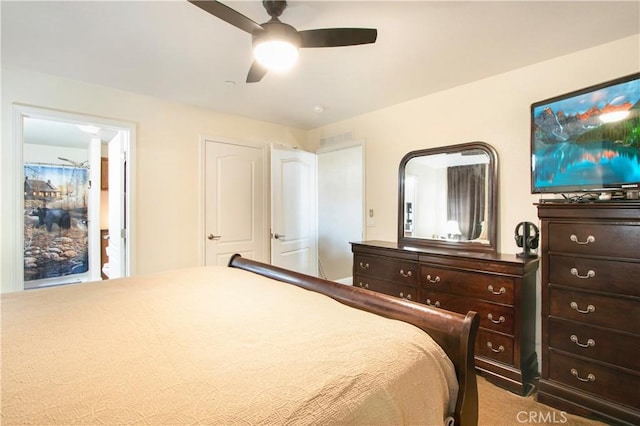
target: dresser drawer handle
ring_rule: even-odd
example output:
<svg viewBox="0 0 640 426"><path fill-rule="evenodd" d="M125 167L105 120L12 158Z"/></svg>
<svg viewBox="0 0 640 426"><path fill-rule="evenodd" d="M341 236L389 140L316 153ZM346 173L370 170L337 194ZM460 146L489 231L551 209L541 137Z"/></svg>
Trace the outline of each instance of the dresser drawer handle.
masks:
<svg viewBox="0 0 640 426"><path fill-rule="evenodd" d="M591 313L595 311L596 310L595 306L590 304L588 305L586 310L582 310L580 309L575 301L573 301L570 303L570 307L580 313L585 314Z"/></svg>
<svg viewBox="0 0 640 426"><path fill-rule="evenodd" d="M573 368L571 369L571 373L574 377L583 382L594 382L596 379L595 375L591 373L588 374L586 379L580 377L577 370Z"/></svg>
<svg viewBox="0 0 640 426"><path fill-rule="evenodd" d="M500 287L499 291L494 291L494 289L492 285L488 285L487 289L488 289L489 292L495 295L497 295L504 294L506 291L505 287Z"/></svg>
<svg viewBox="0 0 640 426"><path fill-rule="evenodd" d="M487 347L492 351L496 353L499 353L504 352L505 349L503 345L500 345L497 350L493 348L492 342L488 341L490 342L487 342Z"/></svg>
<svg viewBox="0 0 640 426"><path fill-rule="evenodd" d="M407 277L411 277L412 275L412 271L407 271L406 274L402 268L399 272L400 274L401 275L406 278Z"/></svg>
<svg viewBox="0 0 640 426"><path fill-rule="evenodd" d="M438 276L437 275L434 279L429 273L426 278L429 282L434 283L439 283L440 281L440 277Z"/></svg>
<svg viewBox="0 0 640 426"><path fill-rule="evenodd" d="M431 300L432 299L427 299L426 302L426 304L430 306L434 306L438 308L440 307L440 302L436 300L433 304Z"/></svg>
<svg viewBox="0 0 640 426"><path fill-rule="evenodd" d="M364 283L364 284L361 282L359 282L359 287L366 289L369 289L368 283Z"/></svg>
<svg viewBox="0 0 640 426"><path fill-rule="evenodd" d="M400 292L399 295L400 297L408 300L412 300L412 298L411 294L407 294L405 297L403 292Z"/></svg>
<svg viewBox="0 0 640 426"><path fill-rule="evenodd" d="M570 273L578 278L583 279L587 279L595 277L596 273L592 270L588 270L587 274L585 275L580 275L577 269L575 268L571 268Z"/></svg>
<svg viewBox="0 0 640 426"><path fill-rule="evenodd" d="M575 335L571 335L569 339L577 345L584 348L592 347L596 344L594 340L590 338L587 340L586 344L584 344L580 343L577 336Z"/></svg>
<svg viewBox="0 0 640 426"><path fill-rule="evenodd" d="M361 262L360 261L359 266L364 269L369 269L369 263L363 264L365 263Z"/></svg>
<svg viewBox="0 0 640 426"><path fill-rule="evenodd" d="M595 241L595 237L591 235L589 235L586 240L587 241L579 241L577 236L574 234L573 233L570 237L570 240L575 243L581 245L586 245L590 243L594 243Z"/></svg>
<svg viewBox="0 0 640 426"><path fill-rule="evenodd" d="M487 317L492 323L497 324L504 323L506 320L504 316L499 316L498 320L494 320L493 317L493 316L490 312L487 316Z"/></svg>

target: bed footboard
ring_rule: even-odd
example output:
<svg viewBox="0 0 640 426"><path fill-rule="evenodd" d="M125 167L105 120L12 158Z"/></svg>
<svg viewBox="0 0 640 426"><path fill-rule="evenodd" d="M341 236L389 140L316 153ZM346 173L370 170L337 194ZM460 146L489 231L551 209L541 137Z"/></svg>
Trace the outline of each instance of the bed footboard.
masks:
<svg viewBox="0 0 640 426"><path fill-rule="evenodd" d="M474 364L474 344L479 325L479 315L475 312L470 312L465 315L450 312L364 289L345 285L244 258L237 254L231 257L228 266L245 270L326 295L346 305L386 317L411 323L429 334L442 348L447 354L455 367L459 388L454 418L457 425L478 425L478 398L476 376Z"/></svg>

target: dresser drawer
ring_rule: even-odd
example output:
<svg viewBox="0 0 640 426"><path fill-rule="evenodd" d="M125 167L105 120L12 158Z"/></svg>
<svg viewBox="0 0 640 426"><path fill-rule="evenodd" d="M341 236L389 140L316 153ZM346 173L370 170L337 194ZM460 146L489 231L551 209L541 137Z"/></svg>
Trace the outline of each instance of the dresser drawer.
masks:
<svg viewBox="0 0 640 426"><path fill-rule="evenodd" d="M570 321L555 319L549 319L549 346L578 355L638 371L640 371L640 336L620 333L598 327Z"/></svg>
<svg viewBox="0 0 640 426"><path fill-rule="evenodd" d="M427 265L421 265L420 270L420 281L422 288L431 290L442 291L459 295L491 301L499 303L512 305L514 298L514 284L512 278L502 276L461 271L440 268Z"/></svg>
<svg viewBox="0 0 640 426"><path fill-rule="evenodd" d="M421 303L464 314L470 311L476 311L480 317L480 326L489 329L512 335L514 334L514 321L513 308L509 307L457 296L450 295L445 293L435 292L422 290L420 298Z"/></svg>
<svg viewBox="0 0 640 426"><path fill-rule="evenodd" d="M480 328L476 339L475 348L475 352L477 356L481 356L508 364L513 364L513 356L514 346L512 337L497 333L481 328Z"/></svg>
<svg viewBox="0 0 640 426"><path fill-rule="evenodd" d="M638 324L640 324L640 303L632 300L567 290L556 288L549 288L549 314L552 316L610 328L631 333L638 333Z"/></svg>
<svg viewBox="0 0 640 426"><path fill-rule="evenodd" d="M417 300L417 288L412 286L406 286L384 281L369 277L360 275L356 275L353 285L359 287L397 297L406 298L404 299L415 301Z"/></svg>
<svg viewBox="0 0 640 426"><path fill-rule="evenodd" d="M582 360L551 350L549 354L550 366L549 375L550 379L598 396L602 398L613 400L625 405L636 408L640 406L640 377L638 373L627 372Z"/></svg>
<svg viewBox="0 0 640 426"><path fill-rule="evenodd" d="M553 254L549 256L549 281L553 284L564 285L579 288L605 292L631 295L640 297L640 287L637 283L640 279L640 263L613 261Z"/></svg>
<svg viewBox="0 0 640 426"><path fill-rule="evenodd" d="M403 261L399 259L376 257L378 256L356 255L354 259L354 273L357 275L365 275L406 285L410 285L417 286L418 278L418 262Z"/></svg>
<svg viewBox="0 0 640 426"><path fill-rule="evenodd" d="M598 255L610 257L637 258L640 251L640 226L590 223L569 223L549 222L548 242L549 252L564 252L580 254Z"/></svg>

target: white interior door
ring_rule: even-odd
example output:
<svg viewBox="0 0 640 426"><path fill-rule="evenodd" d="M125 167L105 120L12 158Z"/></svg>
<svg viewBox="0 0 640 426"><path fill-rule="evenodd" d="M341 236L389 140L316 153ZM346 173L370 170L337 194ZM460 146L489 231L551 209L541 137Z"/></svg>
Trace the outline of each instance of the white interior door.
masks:
<svg viewBox="0 0 640 426"><path fill-rule="evenodd" d="M265 162L264 149L205 140L205 265L226 265L231 255L238 253L244 257L260 261L266 261L267 224Z"/></svg>
<svg viewBox="0 0 640 426"><path fill-rule="evenodd" d="M271 263L295 271L316 276L318 275L317 230L317 156L313 153L281 146L273 146L271 152L271 205L272 209L271 244Z"/></svg>

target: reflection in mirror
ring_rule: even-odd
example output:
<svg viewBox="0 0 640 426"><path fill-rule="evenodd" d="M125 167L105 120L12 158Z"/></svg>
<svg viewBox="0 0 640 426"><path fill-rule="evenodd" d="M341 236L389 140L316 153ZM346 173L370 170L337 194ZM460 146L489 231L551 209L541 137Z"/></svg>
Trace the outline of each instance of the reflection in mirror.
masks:
<svg viewBox="0 0 640 426"><path fill-rule="evenodd" d="M467 144L411 152L404 157L400 166L399 243L409 245L448 246L495 252L496 206L495 196L497 176L497 158L492 147L484 143L476 142Z"/></svg>

